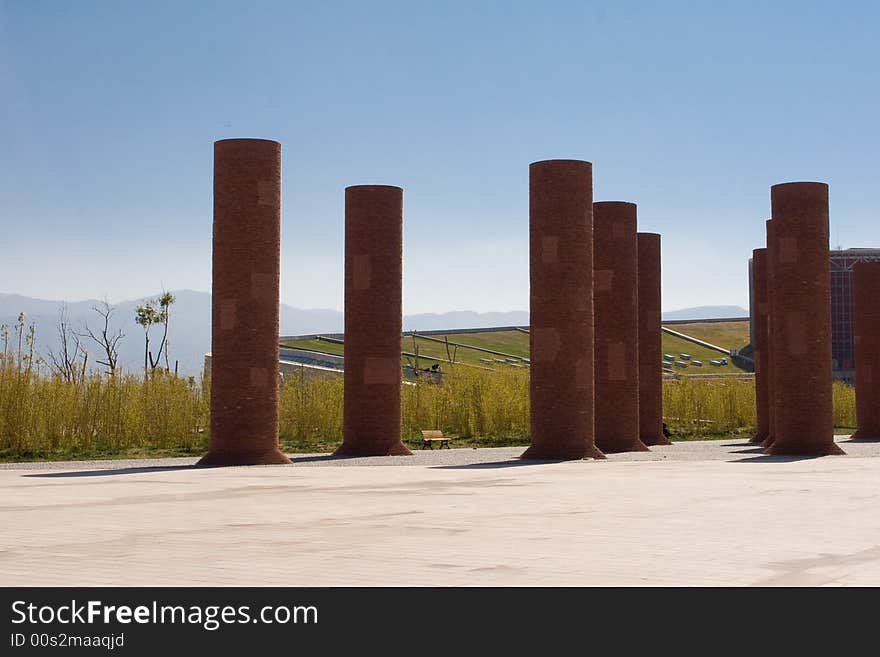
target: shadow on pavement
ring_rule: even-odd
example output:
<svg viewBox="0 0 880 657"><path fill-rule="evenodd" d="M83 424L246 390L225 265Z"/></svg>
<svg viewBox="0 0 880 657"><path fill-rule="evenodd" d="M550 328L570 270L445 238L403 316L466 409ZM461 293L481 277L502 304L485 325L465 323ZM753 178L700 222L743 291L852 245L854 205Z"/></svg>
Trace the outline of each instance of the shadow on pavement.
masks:
<svg viewBox="0 0 880 657"><path fill-rule="evenodd" d="M734 463L779 463L792 462L815 459L824 458L825 455L773 455L766 454L758 456L741 458L728 461Z"/></svg>
<svg viewBox="0 0 880 657"><path fill-rule="evenodd" d="M514 459L504 461L486 462L456 465L443 465L431 466L432 469L451 469L455 470L464 469L492 469L529 466L549 464L567 462L562 460Z"/></svg>
<svg viewBox="0 0 880 657"><path fill-rule="evenodd" d="M288 456L295 465L298 462L304 463L309 462L336 461L334 460L347 460L359 458L374 458L376 457L340 455L328 454L299 457L295 455L288 454Z"/></svg>
<svg viewBox="0 0 880 657"><path fill-rule="evenodd" d="M129 474L136 474L157 472L204 469L193 464L194 465L166 466L137 466L126 468L113 468L79 471L47 472L22 475L25 477L46 478L92 477L101 476L111 476Z"/></svg>

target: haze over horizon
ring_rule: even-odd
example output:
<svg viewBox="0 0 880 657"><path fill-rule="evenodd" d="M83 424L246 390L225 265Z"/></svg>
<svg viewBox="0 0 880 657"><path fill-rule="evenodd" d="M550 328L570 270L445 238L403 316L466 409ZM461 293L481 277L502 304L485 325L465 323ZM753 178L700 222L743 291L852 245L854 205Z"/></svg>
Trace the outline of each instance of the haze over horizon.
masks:
<svg viewBox="0 0 880 657"><path fill-rule="evenodd" d="M37 301L49 304L81 304L95 302L100 302L106 299L111 305L128 304L158 298L163 291L157 291L151 294L121 299L114 299L105 294L100 297L66 298L47 298L22 294L12 291L0 290L0 297L21 297L29 301ZM426 311L419 313L405 313L409 315L444 315L462 312L487 314L496 313L528 312L528 305L524 308L512 308L477 310L470 308L455 308L439 311ZM689 311L701 308L730 307L737 307L736 304L715 303L684 308L672 308L664 307L661 312L668 313L674 313L682 311ZM280 301L281 305L297 310L310 311L321 311L344 312L344 308L332 308L327 306L299 307ZM195 290L187 288L176 290L166 290L175 294L182 293L189 293L211 295L211 290ZM747 310L740 306L743 311Z"/></svg>
<svg viewBox="0 0 880 657"><path fill-rule="evenodd" d="M622 199L638 203L640 230L663 234L663 308L670 309L722 304L748 306L747 259L763 242L771 184L794 180L818 180L830 183L831 247L880 247L876 121L880 100L876 76L880 6L854 2L845 10L802 2L742 3L723 8L676 2L655 6L639 3L449 3L421 7L402 2L301 4L279 2L183 4L162 1L145 5L99 1L69 5L0 2L0 139L5 145L0 164L1 283L3 291L44 299L137 299L165 289L210 290L212 142L227 137L271 137L283 145L282 303L298 308L342 309L343 189L350 184L385 183L404 187L404 313L528 310L528 164L545 158L578 158L593 162L595 200Z"/></svg>
<svg viewBox="0 0 880 657"><path fill-rule="evenodd" d="M24 311L26 325L34 325L37 351L44 356L59 349L58 324L62 307L66 310L68 325L82 337L87 325L96 331L100 329L100 319L93 310L95 299L69 301L38 299L0 292L0 328L4 325L13 333L20 313ZM188 290L171 290L177 299L170 309L169 351L172 360L179 362L181 375L198 375L201 371L204 354L211 350L211 297L210 293ZM521 310L479 313L467 310L438 313L405 314L403 318L404 331L447 330L454 329L529 325L529 311ZM297 309L282 303L280 307L280 336L341 333L344 329L343 312L331 309ZM120 329L126 337L120 341L120 362L131 371L137 371L143 362L143 329L135 323L135 306L144 299L114 300L114 313L109 326L111 334ZM735 306L715 306L668 311L663 314L663 320L746 316L749 312ZM94 354L95 345L85 338L85 346Z"/></svg>

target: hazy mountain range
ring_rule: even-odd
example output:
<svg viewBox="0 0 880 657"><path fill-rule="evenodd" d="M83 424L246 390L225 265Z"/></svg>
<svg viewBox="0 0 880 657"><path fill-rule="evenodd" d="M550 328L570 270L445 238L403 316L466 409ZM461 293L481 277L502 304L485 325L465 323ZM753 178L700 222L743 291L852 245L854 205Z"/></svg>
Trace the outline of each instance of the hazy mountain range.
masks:
<svg viewBox="0 0 880 657"><path fill-rule="evenodd" d="M169 351L171 362L178 360L180 374L199 375L202 370L204 354L210 350L211 297L209 293L186 290L173 291L177 301L171 306L169 326ZM43 354L50 348L57 350L57 329L60 310L64 302L37 299L14 294L0 294L0 324L14 326L20 312L25 312L28 324L35 324L37 349ZM404 330L424 330L523 325L529 324L528 311L494 312L455 311L441 314L428 313L404 316ZM295 335L317 333L337 333L343 331L343 313L329 309L298 309L281 303L280 314L280 335ZM145 298L114 303L115 312L110 326L121 328L126 337L119 342L120 362L127 370L138 371L143 367L144 345L144 331L134 320L136 305L144 303ZM698 319L747 316L749 311L737 306L704 306L663 313L663 319ZM86 322L96 333L102 320L91 308L99 303L96 299L66 303L71 326L79 332ZM161 326L151 329L151 347L156 348L161 338ZM99 353L98 345L86 341L92 362Z"/></svg>
<svg viewBox="0 0 880 657"><path fill-rule="evenodd" d="M733 305L719 305L717 306L702 306L663 312L662 317L663 321L678 320L707 319L734 318L749 317L749 310Z"/></svg>

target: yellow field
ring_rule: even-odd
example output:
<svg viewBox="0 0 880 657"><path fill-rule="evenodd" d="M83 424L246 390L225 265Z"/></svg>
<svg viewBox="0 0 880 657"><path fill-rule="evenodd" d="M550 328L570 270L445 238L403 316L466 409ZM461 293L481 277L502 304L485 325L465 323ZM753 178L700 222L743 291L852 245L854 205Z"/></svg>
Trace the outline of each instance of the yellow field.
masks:
<svg viewBox="0 0 880 657"><path fill-rule="evenodd" d="M112 378L101 374L67 377L52 375L28 348L0 353L0 460L60 459L117 456L151 456L201 453L207 448L209 427L209 382L178 378L160 371L145 378L129 374ZM421 429L440 429L457 437L457 445L487 446L529 443L529 370L499 366L493 372L466 365L446 364L443 384L421 382L403 387L402 414L403 438L417 445ZM750 436L755 424L754 383L751 379L705 379L688 377L663 383L664 415L675 439ZM284 449L294 452L328 452L342 443L343 378L288 378L281 390L279 436ZM839 427L855 427L855 397L853 388L836 382L834 389L835 424Z"/></svg>

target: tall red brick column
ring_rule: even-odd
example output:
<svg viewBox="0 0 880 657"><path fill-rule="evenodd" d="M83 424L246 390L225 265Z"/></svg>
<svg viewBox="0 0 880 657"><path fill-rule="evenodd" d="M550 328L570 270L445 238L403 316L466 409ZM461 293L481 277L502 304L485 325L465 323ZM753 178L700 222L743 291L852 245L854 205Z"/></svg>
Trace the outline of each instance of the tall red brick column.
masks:
<svg viewBox="0 0 880 657"><path fill-rule="evenodd" d="M343 443L335 453L343 455L371 456L412 454L401 441L401 382L403 196L403 191L400 187L377 185L349 186L345 191L345 243L344 386Z"/></svg>
<svg viewBox="0 0 880 657"><path fill-rule="evenodd" d="M623 202L598 202L593 204L594 268L595 430L596 445L604 453L649 450L640 439L639 417L638 306L638 252L636 204Z"/></svg>
<svg viewBox="0 0 880 657"><path fill-rule="evenodd" d="M661 306L661 235L641 232L637 234L638 250L638 357L639 379L638 383L639 407L639 436L644 445L667 445L671 443L662 432L662 392L663 380L662 363Z"/></svg>
<svg viewBox="0 0 880 657"><path fill-rule="evenodd" d="M853 271L854 331L856 375L855 376L856 407L858 430L853 434L852 439L880 439L880 262L862 262L855 265Z"/></svg>
<svg viewBox="0 0 880 657"><path fill-rule="evenodd" d="M530 197L530 406L531 445L522 456L527 459L574 459L603 457L594 442L593 243L592 165L588 162L573 160L551 160L532 163L529 170Z"/></svg>
<svg viewBox="0 0 880 657"><path fill-rule="evenodd" d="M750 441L754 443L763 443L770 435L770 421L768 392L769 388L768 349L768 321L767 248L753 249L752 263L754 315L753 321L754 325L753 347L755 370L756 432Z"/></svg>
<svg viewBox="0 0 880 657"><path fill-rule="evenodd" d="M764 257L766 285L765 290L767 306L766 320L767 324L765 356L767 413L767 435L760 444L767 449L772 445L776 431L776 409L780 402L777 396L777 391L780 387L777 371L775 367L774 342L774 329L780 320L775 313L774 297L776 288L775 281L774 265L777 250L775 225L771 218L765 221L766 229L766 249Z"/></svg>
<svg viewBox="0 0 880 657"><path fill-rule="evenodd" d="M774 367L779 388L774 391L777 402L775 410L775 435L767 453L824 455L844 453L833 440L832 380L828 187L825 183L800 182L775 185L771 189L771 204L776 246L772 265L774 277L773 318L777 320L772 331Z"/></svg>
<svg viewBox="0 0 880 657"><path fill-rule="evenodd" d="M254 139L228 139L214 144L214 214L213 237L211 402L211 437L209 453L200 460L199 465L238 465L290 463L278 445L280 224L281 214L281 145L274 141Z"/></svg>

